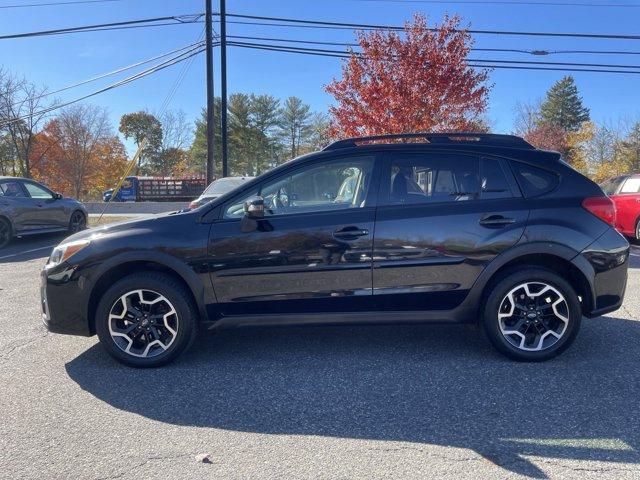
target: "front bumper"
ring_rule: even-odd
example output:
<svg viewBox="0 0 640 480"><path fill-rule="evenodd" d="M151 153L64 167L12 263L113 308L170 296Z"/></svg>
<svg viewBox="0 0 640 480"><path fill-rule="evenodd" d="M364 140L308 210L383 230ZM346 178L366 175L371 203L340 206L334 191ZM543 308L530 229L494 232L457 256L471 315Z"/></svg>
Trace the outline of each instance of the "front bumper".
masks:
<svg viewBox="0 0 640 480"><path fill-rule="evenodd" d="M49 332L85 336L93 336L86 314L86 302L81 294L82 290L78 286L78 279L74 277L73 269L63 267L62 269L57 268L53 271L43 270L41 274L41 285L40 289L41 297L42 320Z"/></svg>

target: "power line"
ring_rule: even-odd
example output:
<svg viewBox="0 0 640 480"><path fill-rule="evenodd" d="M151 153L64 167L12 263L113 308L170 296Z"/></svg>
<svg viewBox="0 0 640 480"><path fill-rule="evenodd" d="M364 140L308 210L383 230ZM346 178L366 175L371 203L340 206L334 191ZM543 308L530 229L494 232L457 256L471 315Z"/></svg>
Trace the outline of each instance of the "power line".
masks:
<svg viewBox="0 0 640 480"><path fill-rule="evenodd" d="M93 4L108 3L117 2L123 0L76 0L72 1L52 2L24 4L5 5L1 6L0 5L0 9L6 9L23 8L36 7L59 6L71 5L84 4Z"/></svg>
<svg viewBox="0 0 640 480"><path fill-rule="evenodd" d="M165 22L169 21L172 24L195 23L199 21L200 14L189 14L185 15L180 15L150 18L89 25L47 30L14 34L4 35L0 36L0 40L23 38L60 34L65 34L90 31L97 31L109 29L115 29L114 27L126 28L128 26L157 26L156 22Z"/></svg>
<svg viewBox="0 0 640 480"><path fill-rule="evenodd" d="M159 114L161 117L170 104L178 89L184 80L195 58L193 55L182 67L174 84L170 89L161 106ZM201 33L198 38L196 43L192 45L204 45L204 37L205 29L203 28Z"/></svg>
<svg viewBox="0 0 640 480"><path fill-rule="evenodd" d="M581 68L550 66L522 66L517 64L527 64L530 62L513 62L516 64L487 64L469 63L468 65L473 68L480 68L484 69L488 68L503 69L530 70L553 71L563 71L593 73L640 74L640 70L626 70L608 69ZM237 47L243 48L290 53L294 53L348 59L352 55L348 52L337 52L329 50L315 49L310 49L299 47L292 47L264 44L257 44L237 42L229 42L229 44Z"/></svg>
<svg viewBox="0 0 640 480"><path fill-rule="evenodd" d="M261 16L238 14L226 14L230 17L257 21L264 20L268 22L281 22L277 23L244 22L244 23L267 26L271 25L278 26L305 26L308 28L331 28L369 30L387 30L404 31L404 27L399 26L337 22L331 22L327 21ZM470 30L454 30L457 31L465 31L471 34L504 35L515 36L535 36L603 39L630 40L640 40L640 35L597 34L583 33L548 32L526 31L480 30L468 29ZM429 28L428 31L440 31L436 28ZM242 23L237 21L233 21L233 23Z"/></svg>
<svg viewBox="0 0 640 480"><path fill-rule="evenodd" d="M521 53L539 56L543 56L557 54L596 54L619 55L640 55L640 51L611 51L589 50L535 50L519 49L497 48L482 48L472 47L470 51L487 52ZM228 35L229 38L234 38L244 40L272 41L286 43L336 46L353 47L359 47L360 43L338 42L334 42L281 38L254 36Z"/></svg>
<svg viewBox="0 0 640 480"><path fill-rule="evenodd" d="M49 96L87 84L134 68L143 65L147 64L160 59L183 51L202 44L202 42L197 42L162 54L142 61L101 74L79 82L65 86L50 92L45 92L39 95L30 98L30 100L36 100L44 97ZM14 106L24 101L20 101L11 105Z"/></svg>
<svg viewBox="0 0 640 480"><path fill-rule="evenodd" d="M45 115L53 111L87 99L94 96L130 83L186 60L204 51L203 47L198 46L153 66L147 69L107 86L72 100L57 104L35 113L25 115L4 121L0 124L0 128L10 124L15 123L32 116L40 116Z"/></svg>
<svg viewBox="0 0 640 480"><path fill-rule="evenodd" d="M352 1L382 3L431 4L452 4L475 5L496 5L503 6L507 5L518 6L550 6L573 7L596 7L619 8L640 8L639 4L630 4L618 3L614 4L600 3L570 2L544 1L540 2L507 0L497 0L493 1L483 0L474 1L460 0L452 1L446 0L350 0Z"/></svg>
<svg viewBox="0 0 640 480"><path fill-rule="evenodd" d="M533 65L565 66L576 67L614 68L623 69L640 69L640 65L612 64L602 64L565 62L532 61L514 60L484 59L466 58L467 62L476 63L518 64ZM303 52L305 51L338 54L350 56L352 53L361 56L362 52L323 49L300 47L291 47L269 44L234 42L238 45L251 45L249 46L264 45L274 47L292 48Z"/></svg>

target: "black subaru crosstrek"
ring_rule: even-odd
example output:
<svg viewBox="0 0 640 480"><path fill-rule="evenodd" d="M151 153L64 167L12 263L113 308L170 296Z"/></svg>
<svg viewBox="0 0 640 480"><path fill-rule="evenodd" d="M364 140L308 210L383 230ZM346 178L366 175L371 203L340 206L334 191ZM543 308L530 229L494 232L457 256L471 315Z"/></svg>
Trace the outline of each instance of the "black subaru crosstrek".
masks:
<svg viewBox="0 0 640 480"><path fill-rule="evenodd" d="M516 360L537 361L549 359L566 349L576 337L583 317L595 317L619 309L626 290L629 243L613 228L616 208L600 188L561 160L559 153L537 150L519 137L471 133L429 134L420 133L341 140L316 153L306 155L273 169L210 203L189 212L168 214L91 230L71 236L54 249L42 274L42 305L45 325L53 332L82 335L97 334L106 351L121 362L138 367L160 366L174 359L191 344L199 329L292 324L411 324L428 322L479 323L497 350Z"/></svg>

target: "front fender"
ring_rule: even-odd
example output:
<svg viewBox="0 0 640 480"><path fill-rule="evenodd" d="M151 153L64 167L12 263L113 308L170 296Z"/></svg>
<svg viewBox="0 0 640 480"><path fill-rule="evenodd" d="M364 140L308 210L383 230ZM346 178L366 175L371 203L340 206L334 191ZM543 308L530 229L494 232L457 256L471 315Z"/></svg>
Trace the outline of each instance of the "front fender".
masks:
<svg viewBox="0 0 640 480"><path fill-rule="evenodd" d="M130 263L143 262L154 263L172 271L182 279L188 286L196 302L198 310L202 319L206 319L205 298L205 292L203 283L194 269L182 260L176 257L166 253L154 250L144 250L140 249L121 253L111 257L97 266L80 281L84 280L84 285L80 287L91 293L85 297L87 301L85 308L87 314L87 318L91 319L92 315L91 310L94 290L101 278L110 271L114 269ZM132 271L128 273L136 273Z"/></svg>

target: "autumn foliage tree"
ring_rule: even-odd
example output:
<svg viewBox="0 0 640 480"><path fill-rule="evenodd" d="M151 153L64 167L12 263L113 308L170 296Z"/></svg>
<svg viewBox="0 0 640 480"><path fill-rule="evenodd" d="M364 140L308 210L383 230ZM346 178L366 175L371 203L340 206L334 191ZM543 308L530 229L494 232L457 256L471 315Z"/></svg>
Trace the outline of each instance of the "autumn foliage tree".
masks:
<svg viewBox="0 0 640 480"><path fill-rule="evenodd" d="M114 184L125 169L127 161L124 145L112 132L105 110L89 105L80 105L63 110L60 115L46 124L43 130L36 135L35 144L31 154L32 173L34 177L46 184L52 189L77 198L85 198L96 195Z"/></svg>
<svg viewBox="0 0 640 480"><path fill-rule="evenodd" d="M404 36L394 31L378 30L357 33L361 53L354 52L343 66L341 79L335 79L324 88L335 98L337 104L329 109L333 118L332 133L336 136L352 136L423 131L458 131L483 130L482 116L486 109L491 86L487 84L489 71L485 69L478 70L469 66L467 56L473 44L470 34L460 27L461 18L445 16L441 25L431 30L425 16L416 13L413 20L405 24Z"/></svg>

